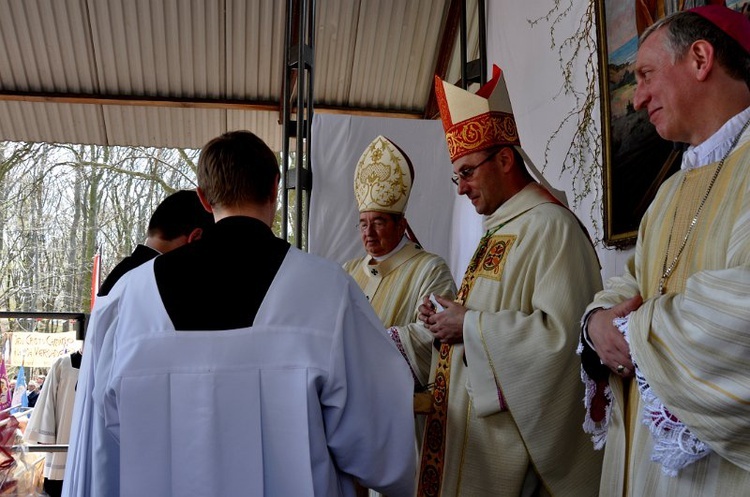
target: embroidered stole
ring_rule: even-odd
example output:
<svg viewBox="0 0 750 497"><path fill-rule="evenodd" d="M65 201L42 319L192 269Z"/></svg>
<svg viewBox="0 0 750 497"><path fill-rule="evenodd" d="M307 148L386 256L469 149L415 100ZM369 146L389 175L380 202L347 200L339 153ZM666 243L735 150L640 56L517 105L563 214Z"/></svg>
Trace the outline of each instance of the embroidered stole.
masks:
<svg viewBox="0 0 750 497"><path fill-rule="evenodd" d="M453 349L452 345L444 343L440 345L433 390L433 407L426 420L425 427L425 435L423 439L417 497L436 497L440 495L444 465L444 459L446 436L451 364ZM487 231L481 239L477 248L467 268L455 300L459 304L464 305L482 268L480 267L488 256L492 258L496 245L489 246L492 237L505 223ZM503 249L507 246L502 244Z"/></svg>

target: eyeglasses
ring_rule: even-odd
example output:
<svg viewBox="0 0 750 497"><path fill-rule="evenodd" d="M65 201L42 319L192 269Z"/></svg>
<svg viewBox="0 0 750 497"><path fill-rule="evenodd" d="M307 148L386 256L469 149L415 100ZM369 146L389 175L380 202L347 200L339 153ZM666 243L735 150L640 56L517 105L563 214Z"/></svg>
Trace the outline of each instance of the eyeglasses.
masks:
<svg viewBox="0 0 750 497"><path fill-rule="evenodd" d="M384 229L388 224L388 219L376 219L368 223L364 221L360 221L357 225L358 230L363 233L367 231L369 227L375 228L373 229L378 232Z"/></svg>
<svg viewBox="0 0 750 497"><path fill-rule="evenodd" d="M465 167L458 171L458 173L452 175L451 180L457 187L459 183L459 179L466 181L470 180L474 173L476 169L486 163L498 153L502 149L498 149L486 157L479 163L473 166Z"/></svg>

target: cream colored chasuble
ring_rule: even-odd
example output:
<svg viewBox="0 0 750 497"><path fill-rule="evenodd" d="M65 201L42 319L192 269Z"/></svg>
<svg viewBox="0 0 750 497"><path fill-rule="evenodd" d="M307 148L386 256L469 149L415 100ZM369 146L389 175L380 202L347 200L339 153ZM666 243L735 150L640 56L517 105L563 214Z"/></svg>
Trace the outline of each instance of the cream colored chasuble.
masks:
<svg viewBox="0 0 750 497"><path fill-rule="evenodd" d="M580 381L579 360L575 353L580 317L586 305L601 287L598 262L591 244L575 218L568 210L554 203L550 194L537 184L530 184L485 220L487 230L502 226L490 236L485 254L465 278L476 276L465 301L468 310L464 320L464 343L452 346L443 468L423 468L422 477L440 474L440 496L475 496L520 495L530 467L538 473L548 494L575 497L597 495L601 453L595 452L581 427L583 387ZM435 380L439 352L418 334L399 328L411 363L423 363L425 353L432 359L431 381ZM427 428L424 443L440 443ZM507 409L503 405L499 391L503 393ZM429 491L429 481L422 484Z"/></svg>
<svg viewBox="0 0 750 497"><path fill-rule="evenodd" d="M750 496L750 294L750 197L749 193L750 133L746 132L735 151L728 157L671 277L665 283L665 295L658 297L659 281L664 271L665 255L669 266L685 235L717 164L679 172L664 184L642 221L634 258L629 261L626 275L609 280L607 289L599 294L589 308L610 306L640 292L645 300L643 306L632 314L629 325L632 355L659 399L702 441L710 445L714 452L681 470L677 477L666 476L659 465L650 461L653 444L648 428L642 423L642 400L634 384L624 393L622 382L612 374L609 381L615 398L606 445L602 496Z"/></svg>

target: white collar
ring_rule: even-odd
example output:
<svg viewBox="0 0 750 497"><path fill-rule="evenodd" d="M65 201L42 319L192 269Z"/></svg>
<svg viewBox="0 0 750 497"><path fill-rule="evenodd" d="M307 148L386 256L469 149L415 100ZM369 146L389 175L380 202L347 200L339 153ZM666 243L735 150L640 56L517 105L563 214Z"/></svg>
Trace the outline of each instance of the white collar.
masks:
<svg viewBox="0 0 750 497"><path fill-rule="evenodd" d="M714 163L719 161L729 153L735 139L747 121L750 120L750 106L730 119L715 133L702 143L696 146L690 146L683 154L681 168L683 170L688 170Z"/></svg>
<svg viewBox="0 0 750 497"><path fill-rule="evenodd" d="M396 253L408 243L408 238L404 235L401 240L399 244L391 251L385 255L376 257L377 256L372 256L372 259L376 260L377 262L381 262L387 259Z"/></svg>

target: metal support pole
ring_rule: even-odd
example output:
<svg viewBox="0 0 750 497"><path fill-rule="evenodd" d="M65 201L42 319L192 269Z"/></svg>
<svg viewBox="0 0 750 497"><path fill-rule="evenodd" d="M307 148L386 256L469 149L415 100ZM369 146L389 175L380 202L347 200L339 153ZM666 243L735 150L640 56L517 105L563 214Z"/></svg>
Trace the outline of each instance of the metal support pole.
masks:
<svg viewBox="0 0 750 497"><path fill-rule="evenodd" d="M478 0L478 21L479 45L480 85L486 83L488 79L487 74L487 52L486 48L487 44L486 37L486 15L485 0Z"/></svg>
<svg viewBox="0 0 750 497"><path fill-rule="evenodd" d="M467 4L466 0L462 0L462 4L460 22L460 46L461 68L461 86L464 90L468 90L469 83L467 55Z"/></svg>
<svg viewBox="0 0 750 497"><path fill-rule="evenodd" d="M466 0L462 0L460 23L460 37L461 75L461 88L467 90L471 83L477 82L483 85L487 80L486 32L486 11L485 0L477 0L478 18L479 58L471 61L467 61L469 48L467 45L468 32L467 21L467 4Z"/></svg>
<svg viewBox="0 0 750 497"><path fill-rule="evenodd" d="M284 210L282 218L282 237L289 240L289 189L295 189L294 223L294 243L297 248L306 248L307 228L309 217L309 200L312 183L312 177L310 165L310 142L313 111L313 85L315 6L315 0L287 0L287 24L285 42L285 70L283 104L283 123L282 172L283 182L282 205ZM296 138L294 175L289 169L290 157L289 141ZM292 114L297 118L292 120Z"/></svg>

